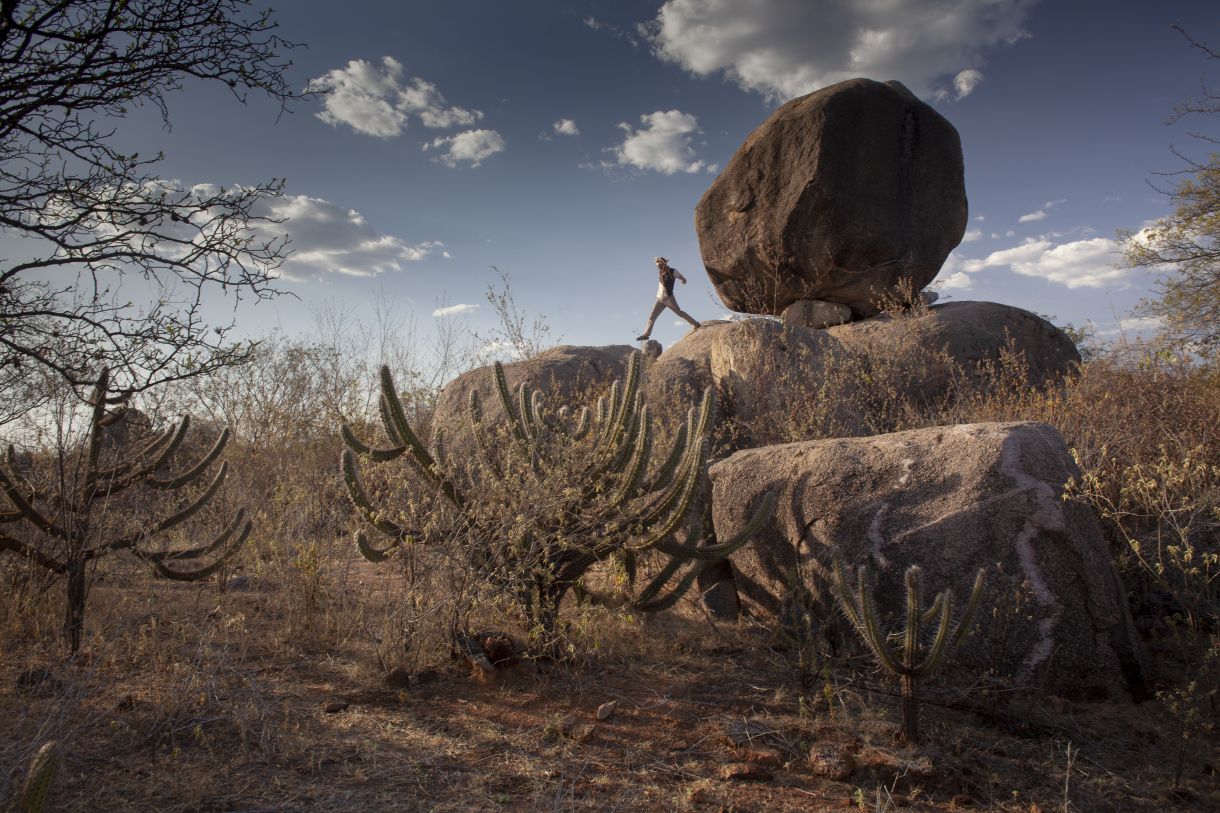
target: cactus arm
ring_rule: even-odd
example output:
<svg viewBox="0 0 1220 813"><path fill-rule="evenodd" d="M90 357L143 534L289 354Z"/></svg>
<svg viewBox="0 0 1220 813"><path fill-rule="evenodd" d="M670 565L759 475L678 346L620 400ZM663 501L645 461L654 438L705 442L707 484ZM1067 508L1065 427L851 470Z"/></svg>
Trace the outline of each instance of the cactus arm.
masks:
<svg viewBox="0 0 1220 813"><path fill-rule="evenodd" d="M227 548L221 556L211 563L203 567L193 570L175 570L160 562L153 562L153 566L160 575L171 580L188 582L201 580L210 576L222 567L244 544L248 538L252 528L252 521L247 521L236 541Z"/></svg>
<svg viewBox="0 0 1220 813"><path fill-rule="evenodd" d="M837 552L833 558L833 564L832 568L833 582L842 611L847 617L850 624L864 638L866 633L861 612L855 597L848 586L844 572L844 564Z"/></svg>
<svg viewBox="0 0 1220 813"><path fill-rule="evenodd" d="M383 392L379 397L378 402L379 414L385 431L392 444L399 446L405 446L406 442L399 434L392 419L388 402Z"/></svg>
<svg viewBox="0 0 1220 813"><path fill-rule="evenodd" d="M919 648L919 636L922 599L921 595L922 569L915 565L911 565L905 572L904 579L906 590L906 615L903 633L903 656L902 660L905 671L909 672L915 668L915 661Z"/></svg>
<svg viewBox="0 0 1220 813"><path fill-rule="evenodd" d="M941 605L941 614L936 634L923 662L913 669L912 675L917 679L923 679L937 670L941 664L943 657L947 651L951 638L950 630L952 626L952 593L947 590L938 595L938 599L943 596L943 601L938 601Z"/></svg>
<svg viewBox="0 0 1220 813"><path fill-rule="evenodd" d="M393 428L398 438L391 438L396 444L408 446L423 472L434 479L438 479L434 469L434 461L409 425L401 402L395 390L393 380L388 366L383 365L380 370L382 394L390 422L389 427Z"/></svg>
<svg viewBox="0 0 1220 813"><path fill-rule="evenodd" d="M66 565L42 553L35 547L23 541L4 535L0 533L0 550L7 550L19 556L27 558L44 568L58 574L63 574L67 572Z"/></svg>
<svg viewBox="0 0 1220 813"><path fill-rule="evenodd" d="M965 610L953 634L949 643L950 648L955 647L967 631L980 602L985 582L986 573L984 569L980 569L977 573L970 597Z"/></svg>
<svg viewBox="0 0 1220 813"><path fill-rule="evenodd" d="M144 481L148 485L153 488L163 490L175 490L197 479L219 456L223 451L230 437L229 429L227 427L222 430L211 448L196 465L180 475L171 479L163 479L151 477Z"/></svg>
<svg viewBox="0 0 1220 813"><path fill-rule="evenodd" d="M99 473L99 479L115 483L120 479L132 473L133 469L140 468L140 473L132 476L137 477L154 471L157 465L149 462L149 458L159 455L165 444L171 442L178 434L181 427L178 423L160 433L129 459ZM115 487L111 486L107 490L113 493Z"/></svg>
<svg viewBox="0 0 1220 813"><path fill-rule="evenodd" d="M47 534L64 541L70 541L70 534L64 529L48 519L35 509L31 503L27 501L9 475L4 466L0 466L0 487L13 505L15 509L21 513L24 518L37 528Z"/></svg>
<svg viewBox="0 0 1220 813"><path fill-rule="evenodd" d="M683 577L668 594L651 600L640 600L633 603L634 607L641 612L651 613L658 612L671 608L691 587L702 568L699 564L691 567Z"/></svg>
<svg viewBox="0 0 1220 813"><path fill-rule="evenodd" d="M228 462L224 461L210 484L191 504L153 526L153 533L164 531L176 526L192 517L213 498L227 477L228 471Z"/></svg>
<svg viewBox="0 0 1220 813"><path fill-rule="evenodd" d="M634 603L637 606L649 603L664 587L684 563L678 559L671 559L662 569L641 591Z"/></svg>
<svg viewBox="0 0 1220 813"><path fill-rule="evenodd" d="M61 749L56 741L49 741L40 748L33 760L14 810L20 813L42 813L46 810L53 782L61 760Z"/></svg>
<svg viewBox="0 0 1220 813"><path fill-rule="evenodd" d="M527 437L516 409L513 404L513 399L509 390L503 366L500 362L496 361L493 365L493 375L496 388L503 409L509 421L513 433L517 440L523 443L527 442Z"/></svg>
<svg viewBox="0 0 1220 813"><path fill-rule="evenodd" d="M644 472L651 448L651 427L646 404L641 410L638 433L634 445L634 451L629 463L621 485L611 499L613 505L620 505L634 495L640 483L640 478Z"/></svg>
<svg viewBox="0 0 1220 813"><path fill-rule="evenodd" d="M618 379L612 383L608 396L604 396L605 400L599 399L598 406L599 431L596 445L599 449L607 440L612 430L612 425L617 412L621 393L621 383Z"/></svg>
<svg viewBox="0 0 1220 813"><path fill-rule="evenodd" d="M886 669L899 676L905 673L905 666L896 659L887 644L886 638L879 628L875 603L867 583L866 571L862 566L858 571L858 592L860 616L864 626L864 640Z"/></svg>
<svg viewBox="0 0 1220 813"><path fill-rule="evenodd" d="M658 542L656 546L658 550L675 557L713 561L725 558L739 549L751 539L771 517L774 511L777 500L775 491L768 491L758 509L742 529L730 539L723 543L704 547L680 544L669 539Z"/></svg>
<svg viewBox="0 0 1220 813"><path fill-rule="evenodd" d="M522 381L517 388L517 413L520 417L522 431L527 440L531 442L536 442L537 436L536 418L533 412L533 401L528 382Z"/></svg>
<svg viewBox="0 0 1220 813"><path fill-rule="evenodd" d="M408 531L393 521L380 517L373 507L361 482L353 453L348 448L342 452L341 463L343 477L348 489L350 499L366 520L379 531L387 536L402 540L411 536Z"/></svg>
<svg viewBox="0 0 1220 813"><path fill-rule="evenodd" d="M646 490L651 491L668 486L679 464L687 452L688 425L684 423L680 426L669 454L656 473L648 483Z"/></svg>
<svg viewBox="0 0 1220 813"><path fill-rule="evenodd" d="M346 445L356 453L370 458L376 462L387 462L396 459L409 449L404 444L393 448L380 448L372 447L360 441L351 428L347 423L343 423L340 428L341 435Z"/></svg>
<svg viewBox="0 0 1220 813"><path fill-rule="evenodd" d="M212 542L198 547L172 551L156 552L141 551L138 547L133 547L132 551L137 557L150 562L161 562L169 560L175 561L201 558L225 547L238 529L250 524L246 519L246 510L241 508L230 523ZM95 558L93 555L87 558Z"/></svg>
<svg viewBox="0 0 1220 813"><path fill-rule="evenodd" d="M701 444L692 464L681 479L668 489L669 495L638 521L637 526L641 531L646 533L658 522L664 519L659 529L655 530L645 542L630 546L635 549L645 549L654 546L677 528L681 521L687 517L696 494L703 460L703 444Z"/></svg>
<svg viewBox="0 0 1220 813"><path fill-rule="evenodd" d="M582 409L578 416L576 425L571 436L574 440L579 441L584 439L587 435L591 424L589 407L582 407Z"/></svg>
<svg viewBox="0 0 1220 813"><path fill-rule="evenodd" d="M97 382L89 398L92 409L87 444L87 454L84 477L76 510L83 512L95 500L98 480L102 429L106 416L106 392L109 382L109 368L101 368Z"/></svg>
<svg viewBox="0 0 1220 813"><path fill-rule="evenodd" d="M364 558L370 562L375 563L383 561L391 556L394 551L400 544L397 539L392 540L384 549L378 549L369 542L367 535L362 529L355 533L355 540L358 549Z"/></svg>

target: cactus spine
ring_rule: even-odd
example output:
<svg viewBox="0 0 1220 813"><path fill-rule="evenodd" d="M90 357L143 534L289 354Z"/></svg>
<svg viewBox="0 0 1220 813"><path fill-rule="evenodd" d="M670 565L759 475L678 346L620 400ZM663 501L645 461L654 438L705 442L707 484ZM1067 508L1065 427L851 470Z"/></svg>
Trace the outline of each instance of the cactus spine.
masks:
<svg viewBox="0 0 1220 813"><path fill-rule="evenodd" d="M124 417L126 397L108 395L109 371L103 370L89 399L90 421L77 482L60 493L40 490L20 474L11 445L0 469L0 488L10 504L10 511L0 511L0 527L24 523L32 533L12 534L0 530L0 550L6 550L67 578L65 630L72 653L80 648L87 592L87 567L91 561L123 549L149 563L159 576L180 581L197 581L212 575L244 543L252 528L242 509L224 529L207 544L176 550L155 550L148 547L148 540L193 518L213 499L227 478L228 464L223 462L210 482L189 504L166 517L145 524L138 530L105 538L98 519L121 512L106 503L121 493L135 489L169 493L199 482L223 451L230 433L223 429L210 449L195 463L174 476L162 472L182 443L190 425L187 417L114 465L102 465L103 430ZM194 563L211 557L211 562L192 569Z"/></svg>
<svg viewBox="0 0 1220 813"><path fill-rule="evenodd" d="M471 392L468 414L482 468L463 487L476 495L467 499L454 483L457 473L429 458L407 425L388 368L381 370L382 423L393 447L377 448L360 441L346 424L340 430L346 444L340 465L352 502L365 521L387 541L375 546L364 532L357 533L357 547L369 561L383 561L405 545L430 541L393 520L371 503L361 480L357 459L383 463L411 453L410 462L444 496L452 522L432 539L458 537L470 561L517 595L531 628L548 638L554 631L560 601L593 565L617 557L631 573L639 553L654 550L669 560L635 598L634 607L647 613L662 610L677 602L708 564L721 561L745 544L774 511L775 495L767 494L745 529L723 543L701 532L696 502L706 467L707 436L715 416L715 396L709 388L697 408L692 406L662 462L653 466L653 422L640 391L641 355L634 353L624 376L591 409L583 408L573 417L545 412L542 397L525 382L512 390L498 361L492 371L494 388L505 416L505 438L491 438L477 393ZM559 509L520 524L477 503L479 489L516 488L522 477L540 485L547 498L559 502ZM686 526L686 543L674 542L673 533Z"/></svg>
<svg viewBox="0 0 1220 813"><path fill-rule="evenodd" d="M842 561L836 556L834 560L833 578L839 604L849 621L884 668L899 679L902 704L902 739L908 743L918 742L919 683L938 670L967 631L980 599L985 579L985 570L979 569L965 611L955 626L953 622L953 595L951 589L940 592L926 611L921 608L921 569L914 564L905 571L905 609L900 652L892 651L888 637L879 629L876 605L869 587L867 569L862 566L857 570L857 586L854 594L847 584ZM924 644L920 626L937 619L937 625L930 644Z"/></svg>

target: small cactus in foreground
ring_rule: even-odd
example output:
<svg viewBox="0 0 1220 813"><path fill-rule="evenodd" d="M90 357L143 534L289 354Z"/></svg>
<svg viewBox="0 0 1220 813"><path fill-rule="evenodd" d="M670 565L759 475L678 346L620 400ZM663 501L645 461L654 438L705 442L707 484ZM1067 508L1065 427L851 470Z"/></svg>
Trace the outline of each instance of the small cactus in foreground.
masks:
<svg viewBox="0 0 1220 813"><path fill-rule="evenodd" d="M470 565L516 596L534 636L552 644L560 601L596 563L618 558L632 574L637 556L651 550L665 555L669 561L634 598L633 607L649 613L669 608L689 589L704 566L723 560L747 542L773 512L776 495L768 493L747 526L730 540L721 541L701 532L698 492L706 467L708 435L716 404L712 390L706 391L698 408L691 408L666 457L653 464L653 423L639 390L641 357L634 353L626 374L592 410L545 412L541 396L524 383L511 392L500 363L494 364L494 385L507 422L498 436L486 425L476 390L472 392L468 417L480 454L461 469L429 451L409 426L387 367L381 370L381 419L391 447L377 449L359 440L347 424L341 429L346 444L340 464L352 502L367 523L389 541L375 546L362 530L355 538L361 554L371 561L382 561L411 543L456 540ZM436 496L431 503L417 501L403 518L375 507L362 482L356 458L382 463L403 457L412 462ZM674 534L685 528L685 540L679 543ZM438 529L437 517L448 518Z"/></svg>
<svg viewBox="0 0 1220 813"><path fill-rule="evenodd" d="M16 796L0 801L0 809L6 813L42 813L48 809L47 805L53 782L61 760L61 749L57 742L49 741L42 746L32 761L24 782Z"/></svg>
<svg viewBox="0 0 1220 813"><path fill-rule="evenodd" d="M985 570L978 570L966 609L957 624L953 625L953 595L951 589L940 592L926 611L921 608L921 568L912 564L904 574L906 592L905 619L900 652L892 651L888 637L878 626L876 605L868 585L867 569L862 566L857 570L857 588L853 594L847 583L842 562L837 555L834 560L833 578L839 604L849 621L884 668L899 678L902 703L902 739L908 743L918 742L919 682L937 671L966 632L980 599L985 579ZM921 640L921 625L939 618L930 645Z"/></svg>

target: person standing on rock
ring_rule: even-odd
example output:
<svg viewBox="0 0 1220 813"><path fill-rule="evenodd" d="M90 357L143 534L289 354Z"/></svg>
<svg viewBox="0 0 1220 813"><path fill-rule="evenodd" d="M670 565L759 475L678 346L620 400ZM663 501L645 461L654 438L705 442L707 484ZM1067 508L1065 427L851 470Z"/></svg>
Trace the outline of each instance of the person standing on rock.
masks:
<svg viewBox="0 0 1220 813"><path fill-rule="evenodd" d="M668 308L696 328L700 327L701 323L693 318L679 307L673 292L675 278L685 284L688 280L679 272L670 266L666 258L656 256L655 261L658 270L659 282L657 298L649 317L646 329L641 335L637 337L637 341L645 341L649 339L656 320L664 309Z"/></svg>

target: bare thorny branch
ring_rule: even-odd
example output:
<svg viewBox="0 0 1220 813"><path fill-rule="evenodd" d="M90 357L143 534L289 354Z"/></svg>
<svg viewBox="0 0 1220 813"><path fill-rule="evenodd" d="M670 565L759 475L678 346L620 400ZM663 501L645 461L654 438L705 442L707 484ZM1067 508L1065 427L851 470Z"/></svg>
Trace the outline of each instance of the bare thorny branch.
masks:
<svg viewBox="0 0 1220 813"><path fill-rule="evenodd" d="M33 240L21 246L30 256L0 262L0 386L19 381L31 365L50 368L76 388L93 384L100 369L110 366L116 390L131 392L209 372L247 358L250 347L229 341L231 325L209 326L202 313L209 294L260 299L276 295L274 277L288 250L283 238L272 233L266 201L282 193L282 179L225 189L204 185L186 188L157 176L158 155L144 158L114 149L112 124L135 106L154 105L168 128L167 95L180 90L186 77L223 82L241 103L255 90L285 105L301 97L283 77L290 63L279 54L295 46L279 37L269 11L253 12L249 0L0 0L0 234ZM150 291L142 305L130 300L132 289Z"/></svg>

